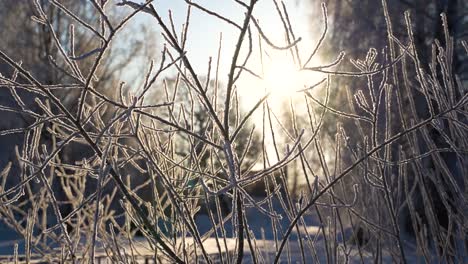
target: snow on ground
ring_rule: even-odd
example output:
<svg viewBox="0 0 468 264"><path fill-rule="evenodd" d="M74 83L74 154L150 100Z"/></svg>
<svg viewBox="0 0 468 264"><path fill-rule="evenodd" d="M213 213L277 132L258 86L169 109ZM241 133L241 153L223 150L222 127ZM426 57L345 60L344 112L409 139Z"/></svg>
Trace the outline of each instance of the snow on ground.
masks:
<svg viewBox="0 0 468 264"><path fill-rule="evenodd" d="M254 263L254 256L258 263L273 263L282 235L289 225L290 221L277 200L273 202L273 207L277 213L282 215L282 219L276 222L277 236L278 241L274 240L275 236L272 225L272 219L266 216L254 207L247 207L244 211L247 217L248 227L251 231L252 241L257 249L253 256L246 238L244 245L244 254L243 263ZM299 233L294 229L280 259L280 263L327 263L327 257L325 245L331 241L324 241L323 230L316 215L311 211L299 225ZM206 214L198 214L195 219L198 230L203 240L203 244L208 255L218 264L222 257L225 263L227 259L234 259L237 241L233 234L232 221L227 221L224 226L225 231L225 238L216 239L213 232L209 232L211 228L211 222ZM121 252L128 256L140 256L135 259L137 263L153 263L154 250L144 237L136 237L131 244L124 240L121 244ZM19 245L19 254L24 254L24 240L9 229L0 228L0 263L9 263L13 263L12 255L15 243ZM190 263L200 262L204 263L203 257L199 248L192 237L180 237L177 244L178 252L184 252ZM347 242L347 250L346 254L350 263L374 263L372 255L364 250L358 251L356 245ZM337 234L338 243L334 247L337 251L338 258L332 262L345 263L342 241L343 235L348 242L352 230L346 229L344 234ZM405 248L408 263L423 263L423 258L419 256L410 238ZM102 246L98 251L97 255L103 258L96 263L113 263L106 258ZM382 263L393 263L392 258L388 252L384 252ZM302 236L302 245L305 249L303 255L301 249L301 244L297 237ZM218 234L221 235L221 230L217 228ZM218 244L221 249L221 255L218 249ZM8 262L6 256L10 255L9 262ZM198 248L196 255L194 248Z"/></svg>

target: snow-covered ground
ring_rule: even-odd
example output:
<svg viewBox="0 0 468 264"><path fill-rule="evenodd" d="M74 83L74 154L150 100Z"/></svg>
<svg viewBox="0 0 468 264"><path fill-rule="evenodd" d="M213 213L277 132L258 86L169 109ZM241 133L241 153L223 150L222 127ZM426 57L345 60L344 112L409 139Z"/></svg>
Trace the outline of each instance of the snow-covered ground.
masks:
<svg viewBox="0 0 468 264"><path fill-rule="evenodd" d="M363 248L359 251L356 244L350 243L349 239L352 233L350 229L345 229L345 234L336 234L337 242L332 243L323 236L324 227L321 226L315 213L311 211L300 224L298 230L294 229L284 249L280 259L280 263L325 263L329 261L335 263L375 263L374 256ZM291 222L282 209L278 201L273 201L273 207L277 213L282 215L282 219L275 222L276 234L276 240L271 218L266 216L255 207L245 208L245 212L255 253L252 254L248 240L244 240L244 256L243 263L273 263L283 234ZM222 258L224 263L231 263L235 256L237 241L233 234L232 221L227 221L224 226L225 239L221 235L221 228L216 229L220 238L217 239L211 229L211 222L206 214L198 214L195 219L196 224L203 241L206 252L215 263L220 263ZM122 255L137 256L135 260L139 263L151 263L155 252L144 237L136 237L130 245L126 239L120 243ZM13 263L12 257L15 243L18 243L18 251L20 255L24 253L24 240L9 229L2 228L0 232L0 263ZM186 258L191 263L205 263L200 249L192 237L177 238L176 247L182 258ZM424 263L424 259L418 254L410 238L407 238L405 250L408 263ZM99 263L113 263L106 256L104 250L100 247L97 255L103 257ZM384 251L381 261L386 264L394 262L389 252ZM343 236L346 243L346 248L343 243ZM328 244L328 257L326 246ZM380 243L386 244L385 240ZM56 254L60 255L59 249ZM325 227L325 232L329 231ZM375 243L370 240L370 244ZM10 255L9 260L6 256Z"/></svg>

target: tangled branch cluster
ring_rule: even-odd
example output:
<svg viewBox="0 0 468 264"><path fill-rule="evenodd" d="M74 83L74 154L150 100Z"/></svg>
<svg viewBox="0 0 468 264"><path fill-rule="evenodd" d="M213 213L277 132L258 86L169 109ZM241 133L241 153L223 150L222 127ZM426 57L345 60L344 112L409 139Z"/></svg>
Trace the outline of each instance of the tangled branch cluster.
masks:
<svg viewBox="0 0 468 264"><path fill-rule="evenodd" d="M323 34L304 59L301 54L301 38L296 36L285 5L275 0L276 12L282 23L286 43L276 44L265 33L255 15L256 0L234 1L244 12L244 20L239 22L194 2L186 0L187 14L182 32L178 33L171 14L166 22L150 0L142 4L131 1L119 1L118 8L131 13L116 23L109 12L110 1L91 1L98 23L88 23L58 1L48 1L74 21L67 44L55 32L52 19L35 0L35 22L48 28L58 52L55 66L68 76L65 83L42 83L19 62L0 49L0 59L14 71L10 76L0 75L0 89L8 91L15 105L0 105L0 112L22 116L25 120L0 131L0 136L21 135L23 140L16 152L18 167L12 170L13 160L0 173L0 220L24 238L24 255L18 253L18 244L12 258L28 262L36 258L48 261L93 262L100 256L131 264L144 254L159 261L175 262L240 263L250 257L253 263L267 262L257 230L253 230L247 214L253 210L263 215L271 224L265 227L273 236L272 262L279 263L291 257L293 241L298 241L300 260L307 264L310 255L315 261L362 260L384 258L406 262L413 254L428 261L449 259L460 260L466 257L467 167L466 121L468 96L461 82L450 70L452 42L447 32L445 44L434 43L434 57L427 72L420 63L414 44L411 16L407 14L408 41L399 40L388 30L389 47L380 54L372 47L363 59L354 59L355 71L334 70L346 57L343 51L332 62L314 66L310 65L324 43L328 28L327 10L323 4ZM262 78L248 63L256 55L254 41L258 36L260 53L264 42L269 48L290 52L300 71L318 72L327 75L322 80L299 91L301 106L290 104L288 125L275 116L267 94L245 113L241 111L236 84L246 74ZM158 65L151 63L141 86L125 90L123 84L114 90L119 94L113 98L101 92L95 84L100 77L98 71L114 40L132 19L142 14L150 15L160 29L165 45ZM216 71L213 78L212 68L219 68L220 60L214 65L210 62L206 79L201 78L200 70L194 67L186 52L192 8L236 29L238 35L224 88ZM329 103L335 76L367 79L367 86L348 94L349 110L335 109ZM75 49L74 28L90 33L101 42L99 47L77 55ZM287 170L295 163L306 184L300 194L291 192ZM260 149L254 149L253 143L259 131L250 125L255 112L263 115ZM80 90L72 109L56 92L72 90ZM336 134L329 144L323 121L328 118L336 118ZM210 231L202 233L195 218L201 209L206 211ZM69 163L63 160L63 151L84 149L80 159ZM306 218L312 214L320 220L318 231L307 231ZM269 162L265 138L272 138L277 162ZM259 199L248 189L259 184L265 187L266 196ZM402 216L407 218L414 235L410 240L402 224ZM235 251L228 250L229 233L235 238ZM215 254L205 243L210 237L215 239ZM449 167L445 153L451 153L456 162ZM325 95L320 99L311 91L320 87ZM84 60L93 62L85 71L79 64ZM417 113L422 104L429 113L423 117ZM221 202L229 202L229 213L223 213ZM176 70L176 77L168 80L166 72ZM447 215L447 226L441 223L440 212ZM201 112L204 116L201 124L195 123ZM136 239L137 234L145 238L145 243ZM149 253L141 253L142 243ZM222 56L221 44L217 56ZM262 169L253 168L262 163ZM376 241L376 247L367 241Z"/></svg>

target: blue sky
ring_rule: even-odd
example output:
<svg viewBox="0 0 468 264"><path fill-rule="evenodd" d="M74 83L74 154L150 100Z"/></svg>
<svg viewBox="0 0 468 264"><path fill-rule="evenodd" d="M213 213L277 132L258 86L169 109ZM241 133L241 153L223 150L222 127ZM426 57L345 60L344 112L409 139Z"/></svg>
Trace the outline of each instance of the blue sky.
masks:
<svg viewBox="0 0 468 264"><path fill-rule="evenodd" d="M222 79L226 77L239 32L236 28L220 20L193 8L192 10L189 31L187 51L187 55L193 64L195 69L201 69L200 75L204 75L207 69L208 59L211 55L216 60L218 50L220 33L222 32L222 45L223 55L221 58L220 78ZM280 20L276 13L274 5L272 0L260 0L257 4L254 10L254 15L260 22L265 33L272 39L277 41L282 40L283 36L279 33L282 25ZM301 44L304 46L312 44L311 27L309 27L311 19L307 11L309 6L301 1L296 2L296 0L288 1L286 0L285 3L287 7L296 32L303 40ZM195 0L195 2L207 8L225 16L239 24L242 24L245 9L233 1L227 0ZM176 30L180 31L186 17L187 6L184 0L160 0L155 3L156 8L167 22L168 20L168 10L171 10L176 26ZM157 26L149 15L140 15L139 20L144 23L152 23ZM279 44L284 44L284 42L276 42Z"/></svg>

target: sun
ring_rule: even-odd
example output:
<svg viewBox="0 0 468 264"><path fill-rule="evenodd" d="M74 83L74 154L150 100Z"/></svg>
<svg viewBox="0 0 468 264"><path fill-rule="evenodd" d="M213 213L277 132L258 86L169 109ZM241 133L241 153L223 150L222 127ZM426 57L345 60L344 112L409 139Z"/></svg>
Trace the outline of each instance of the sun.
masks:
<svg viewBox="0 0 468 264"><path fill-rule="evenodd" d="M305 109L302 104L304 100L304 90L320 81L324 76L307 70L301 70L300 64L292 57L290 52L280 52L265 52L262 60L253 62L246 68L251 69L254 74L245 74L238 83L238 88L242 98L242 102L246 109L250 109L254 106L267 95L267 101L271 109L277 112L283 112L285 104L292 103L296 105L301 111ZM313 93L317 92L317 88L314 88Z"/></svg>
<svg viewBox="0 0 468 264"><path fill-rule="evenodd" d="M286 99L297 94L297 92L305 87L306 81L298 66L293 63L292 59L280 57L271 60L264 64L264 68L263 83L265 90L271 94L271 97L275 98L276 97Z"/></svg>

